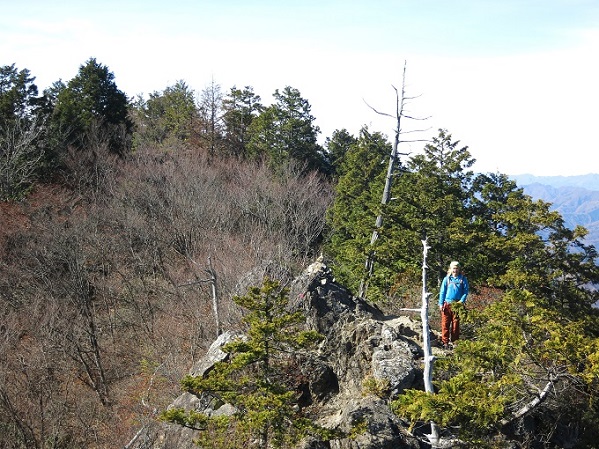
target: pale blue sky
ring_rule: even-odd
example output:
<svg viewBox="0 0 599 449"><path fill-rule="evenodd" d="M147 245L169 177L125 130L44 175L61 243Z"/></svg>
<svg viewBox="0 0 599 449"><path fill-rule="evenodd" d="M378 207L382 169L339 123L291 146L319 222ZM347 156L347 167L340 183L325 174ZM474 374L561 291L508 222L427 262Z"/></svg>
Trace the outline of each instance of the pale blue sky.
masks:
<svg viewBox="0 0 599 449"><path fill-rule="evenodd" d="M233 86L251 86L268 104L275 89L295 86L310 103L324 140L334 129L345 128L356 135L362 125L391 135L395 123L374 113L365 103L387 112L394 112L394 86L400 86L403 63L407 60L407 86L409 95L420 96L409 104L412 114L432 117L416 126L431 129L418 137L431 137L439 127L448 129L456 139L469 146L479 171L499 171L506 174L569 175L599 172L599 150L595 133L599 119L599 0L394 0L369 1L201 0L143 1L139 0L69 1L30 0L22 2L0 0L0 65L14 64L30 70L41 90L60 78L67 81L77 74L79 66L92 56L109 67L119 88L131 96L162 90L180 79L199 92L214 79L226 93ZM419 152L423 143L403 144L403 152Z"/></svg>

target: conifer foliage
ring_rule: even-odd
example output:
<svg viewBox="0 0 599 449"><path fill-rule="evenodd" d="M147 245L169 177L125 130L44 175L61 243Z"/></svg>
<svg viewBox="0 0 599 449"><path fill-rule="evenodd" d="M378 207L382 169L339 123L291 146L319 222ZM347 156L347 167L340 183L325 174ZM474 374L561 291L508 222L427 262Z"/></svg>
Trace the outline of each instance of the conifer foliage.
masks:
<svg viewBox="0 0 599 449"><path fill-rule="evenodd" d="M576 441L576 447L593 447L599 435L596 426L599 377L599 339L597 335L596 314L591 313L585 318L574 318L569 312L553 310L540 298L525 290L511 290L503 298L481 312L469 311L467 321L476 324L472 337L457 344L453 355L437 362L438 379L436 383L436 395L417 390L408 390L393 403L394 410L401 416L406 417L414 424L433 419L439 424L449 429L473 447L498 447L488 443L493 435L514 435L525 424L538 441L549 441L552 445L543 447L568 447ZM558 443L564 435L570 435L573 441Z"/></svg>
<svg viewBox="0 0 599 449"><path fill-rule="evenodd" d="M128 99L125 93L118 89L114 79L114 75L107 66L101 64L91 57L85 64L80 67L77 76L70 80L65 88L59 92L53 114L52 125L55 133L59 135L64 146L71 146L83 152L89 144L90 133L98 132L102 134L108 145L110 152L122 156L126 154L130 147L130 135L133 125L128 116Z"/></svg>
<svg viewBox="0 0 599 449"><path fill-rule="evenodd" d="M227 360L219 363L204 377L186 376L182 382L183 389L195 395L207 394L234 407L235 411L231 416L212 416L196 412L187 412L182 409L171 409L163 413L163 419L201 431L199 442L202 447L222 448L227 447L285 447L289 443L297 442L311 431L325 435L325 430L315 425L297 406L297 393L294 389L294 380L285 374L292 363L291 353L308 347L318 342L323 337L315 331L300 330L298 326L306 319L301 312L291 313L286 310L288 299L288 290L275 281L265 279L262 287L251 287L245 296L235 296L234 302L249 311L243 320L249 326L246 338L237 340L224 345L221 350L230 355Z"/></svg>

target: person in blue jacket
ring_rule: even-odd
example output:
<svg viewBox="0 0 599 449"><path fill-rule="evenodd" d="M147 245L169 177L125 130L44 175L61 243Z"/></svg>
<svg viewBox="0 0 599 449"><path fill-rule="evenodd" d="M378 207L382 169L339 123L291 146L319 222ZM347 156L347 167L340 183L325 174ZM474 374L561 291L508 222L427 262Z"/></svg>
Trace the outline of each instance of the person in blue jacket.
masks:
<svg viewBox="0 0 599 449"><path fill-rule="evenodd" d="M449 348L459 339L460 331L458 314L452 311L451 305L456 302L465 303L469 292L469 286L467 278L461 272L460 264L456 261L451 261L448 272L442 282L439 295L439 303L441 314L441 338L444 348Z"/></svg>

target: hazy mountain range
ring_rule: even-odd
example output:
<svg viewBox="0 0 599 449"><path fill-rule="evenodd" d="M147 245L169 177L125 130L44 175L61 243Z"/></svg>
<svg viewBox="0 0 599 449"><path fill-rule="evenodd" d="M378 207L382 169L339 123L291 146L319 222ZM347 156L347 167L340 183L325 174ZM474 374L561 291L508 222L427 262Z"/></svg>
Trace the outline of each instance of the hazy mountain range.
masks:
<svg viewBox="0 0 599 449"><path fill-rule="evenodd" d="M515 180L519 186L523 188L525 193L536 199L540 199L552 204L552 209L560 212L567 226L572 228L578 225L584 226L589 232L586 242L594 245L599 248L599 174L592 174L576 176L536 176L528 174L521 175L510 175L511 179Z"/></svg>

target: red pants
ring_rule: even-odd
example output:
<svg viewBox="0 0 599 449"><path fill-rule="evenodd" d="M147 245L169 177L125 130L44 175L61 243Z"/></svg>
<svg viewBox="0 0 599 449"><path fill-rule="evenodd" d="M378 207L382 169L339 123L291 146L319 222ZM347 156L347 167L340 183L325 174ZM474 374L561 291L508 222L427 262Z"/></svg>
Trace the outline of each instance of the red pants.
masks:
<svg viewBox="0 0 599 449"><path fill-rule="evenodd" d="M452 342L458 341L460 332L459 325L459 316L452 311L450 303L445 303L443 308L441 312L441 338L443 344L447 344L451 341Z"/></svg>

